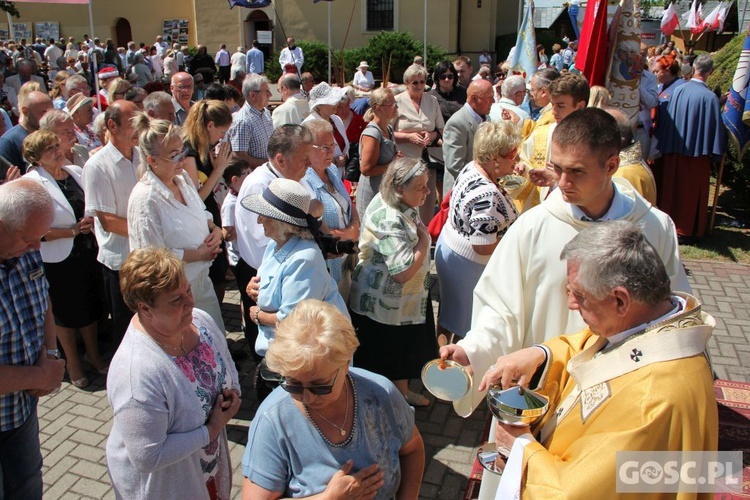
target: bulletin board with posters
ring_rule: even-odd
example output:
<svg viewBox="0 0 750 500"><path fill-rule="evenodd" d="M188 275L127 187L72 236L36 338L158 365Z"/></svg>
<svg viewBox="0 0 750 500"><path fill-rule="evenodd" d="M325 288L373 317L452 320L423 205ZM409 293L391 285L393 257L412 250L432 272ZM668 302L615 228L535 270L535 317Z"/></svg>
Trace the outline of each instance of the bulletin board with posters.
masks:
<svg viewBox="0 0 750 500"><path fill-rule="evenodd" d="M60 30L58 22L43 21L41 22L35 22L35 29L36 37L41 38L46 41L53 37L57 41L60 37Z"/></svg>
<svg viewBox="0 0 750 500"><path fill-rule="evenodd" d="M185 46L188 42L188 25L189 21L186 19L173 19L163 21L163 37L165 41L173 43L178 43Z"/></svg>
<svg viewBox="0 0 750 500"><path fill-rule="evenodd" d="M32 27L30 23L24 23L13 23L13 33L15 40L20 41L21 39L25 39L31 43L33 40L32 31Z"/></svg>

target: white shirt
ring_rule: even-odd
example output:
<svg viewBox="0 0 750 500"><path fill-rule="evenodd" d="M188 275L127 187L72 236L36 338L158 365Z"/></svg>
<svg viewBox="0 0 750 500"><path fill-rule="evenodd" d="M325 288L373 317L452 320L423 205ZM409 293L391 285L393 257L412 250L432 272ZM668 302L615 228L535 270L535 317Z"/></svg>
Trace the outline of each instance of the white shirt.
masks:
<svg viewBox="0 0 750 500"><path fill-rule="evenodd" d="M280 52L279 62L283 72L285 64L295 64L297 68L300 73L304 62L304 57L301 47L295 46L294 50L290 50L287 46Z"/></svg>
<svg viewBox="0 0 750 500"><path fill-rule="evenodd" d="M354 86L363 88L368 90L372 90L375 84L373 75L371 71L366 71L364 75L359 69L355 74L353 80L353 84Z"/></svg>
<svg viewBox="0 0 750 500"><path fill-rule="evenodd" d="M251 267L256 270L260 267L266 247L270 240L265 234L262 226L258 223L256 214L246 209L240 203L245 197L255 194L261 194L272 180L285 177L273 167L270 162L266 162L246 177L237 196L237 203L235 209L235 229L237 236L235 248L238 252L240 257ZM308 185L304 182L299 182L305 186L310 190Z"/></svg>
<svg viewBox="0 0 750 500"><path fill-rule="evenodd" d="M177 200L171 190L149 169L133 189L129 200L127 213L129 241L131 250L147 247L167 247L180 259L184 259L184 250L197 249L209 235L208 224L211 214L205 210L204 204L185 171L174 178L187 205ZM185 274L188 281L193 281L204 270L209 268L212 260L184 263Z"/></svg>
<svg viewBox="0 0 750 500"><path fill-rule="evenodd" d="M236 248L241 258L251 267L257 270L261 264L265 249L270 240L265 234L262 226L258 223L256 214L246 209L241 205L241 201L246 197L253 194L261 194L274 178L284 178L270 163L266 162L246 177L237 196L237 203L235 209L235 230L237 235Z"/></svg>
<svg viewBox="0 0 750 500"><path fill-rule="evenodd" d="M92 214L96 211L109 213L123 218L127 217L128 200L133 189L137 182L137 170L139 162L139 154L137 148L133 148L133 161L129 160L110 142L88 160L85 165L83 175L86 212ZM100 221L96 217L95 222L95 234L99 246L98 261L113 271L118 271L130 251L128 237L121 236L104 230Z"/></svg>
<svg viewBox="0 0 750 500"><path fill-rule="evenodd" d="M235 211L237 203L237 196L230 192L227 195L221 205L221 221L222 227L236 227L235 216ZM225 245L227 258L230 266L236 266L238 262L239 258L236 246L236 241L225 240Z"/></svg>

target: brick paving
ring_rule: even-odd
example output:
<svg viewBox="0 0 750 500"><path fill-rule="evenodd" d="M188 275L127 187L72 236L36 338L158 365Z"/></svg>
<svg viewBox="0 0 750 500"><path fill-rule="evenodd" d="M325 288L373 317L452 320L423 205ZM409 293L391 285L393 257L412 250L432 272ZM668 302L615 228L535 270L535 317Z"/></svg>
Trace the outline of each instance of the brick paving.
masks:
<svg viewBox="0 0 750 500"><path fill-rule="evenodd" d="M66 381L58 394L42 399L39 406L40 436L44 465L45 499L114 498L107 471L104 448L112 423L112 415L106 398L105 377L96 375L86 389L77 389ZM750 301L750 265L711 261L685 261L694 293L704 301L704 310L715 316L717 324L709 348L715 373L720 378L748 382L750 377L750 315L747 305ZM468 420L456 416L450 405L436 401L427 409L416 409L417 423L425 442L427 461L421 492L422 499L459 499L465 488L472 461L486 424L487 410L482 406ZM240 464L247 437L247 430L257 406L251 386L253 363L248 360L239 363L244 395L240 412L228 427L231 456L234 467L234 498L241 498L241 479ZM240 331L238 292L228 290L224 302L224 311L231 351L247 348ZM418 390L420 386L414 381L412 389Z"/></svg>

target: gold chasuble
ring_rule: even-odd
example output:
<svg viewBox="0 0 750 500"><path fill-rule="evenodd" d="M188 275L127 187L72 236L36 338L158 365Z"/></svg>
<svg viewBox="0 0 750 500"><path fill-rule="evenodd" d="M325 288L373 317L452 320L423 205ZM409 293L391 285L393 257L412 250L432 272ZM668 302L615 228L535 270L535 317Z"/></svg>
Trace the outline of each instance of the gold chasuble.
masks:
<svg viewBox="0 0 750 500"><path fill-rule="evenodd" d="M588 328L576 334L559 337L544 343L550 354L539 392L550 397L550 410L544 420L531 429L537 440L524 447L521 495L525 499L578 498L616 498L616 451L677 451L716 450L718 443L718 415L710 367L703 353L715 323L712 317L702 312L698 300L686 294L677 294L688 301L684 311L631 336L618 345L606 348L607 340L596 335ZM673 498L712 498L712 494L680 493L676 494L645 494L629 495L640 499Z"/></svg>
<svg viewBox="0 0 750 500"><path fill-rule="evenodd" d="M528 169L545 169L549 156L549 150L551 143L551 136L556 124L554 123L540 126L537 124L529 138L523 143L521 153L521 159ZM540 204L540 189L530 181L527 174L524 183L519 187L508 191L519 213L523 213L533 207Z"/></svg>
<svg viewBox="0 0 750 500"><path fill-rule="evenodd" d="M619 152L620 164L613 177L618 177L626 179L652 206L656 206L656 188L654 176L650 168L642 161L640 142L637 142Z"/></svg>

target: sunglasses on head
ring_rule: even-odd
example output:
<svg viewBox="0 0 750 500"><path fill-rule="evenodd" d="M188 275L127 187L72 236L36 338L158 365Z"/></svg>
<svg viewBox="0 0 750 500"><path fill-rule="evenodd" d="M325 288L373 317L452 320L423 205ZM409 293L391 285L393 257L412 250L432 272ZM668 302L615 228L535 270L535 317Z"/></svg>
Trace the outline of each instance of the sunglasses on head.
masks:
<svg viewBox="0 0 750 500"><path fill-rule="evenodd" d="M323 384L306 386L296 383L291 383L287 381L287 378L275 372L270 371L264 364L260 370L260 375L263 380L270 382L276 383L289 393L296 395L301 395L306 389L313 394L321 396L330 394L336 382L340 369L336 373L330 384Z"/></svg>

